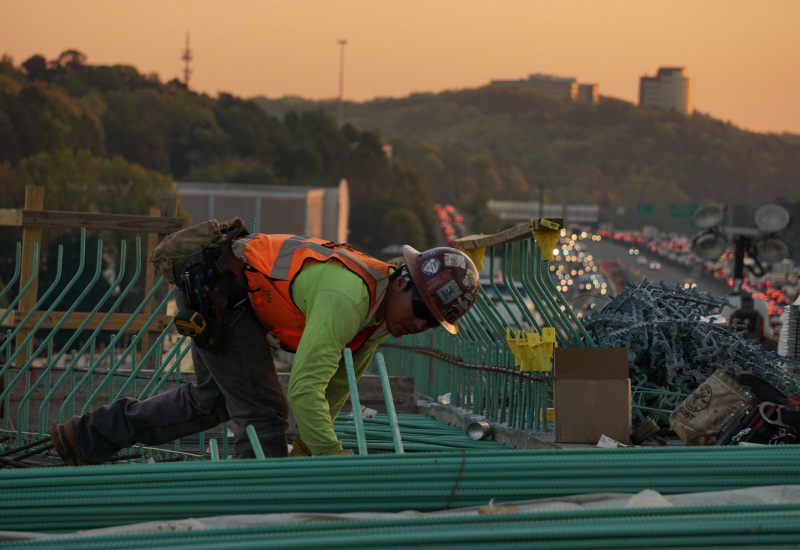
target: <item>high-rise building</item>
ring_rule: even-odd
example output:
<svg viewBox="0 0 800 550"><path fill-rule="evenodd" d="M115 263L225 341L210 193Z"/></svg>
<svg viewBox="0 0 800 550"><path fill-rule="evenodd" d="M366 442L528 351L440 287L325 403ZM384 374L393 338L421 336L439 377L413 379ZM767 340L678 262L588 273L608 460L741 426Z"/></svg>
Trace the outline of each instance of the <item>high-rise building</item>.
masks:
<svg viewBox="0 0 800 550"><path fill-rule="evenodd" d="M579 84L575 78L567 78L550 75L536 73L528 76L528 80L491 80L491 86L509 89L526 90L532 90L562 97L568 97L574 100L579 99L593 103L597 103L599 98L598 86L595 84Z"/></svg>
<svg viewBox="0 0 800 550"><path fill-rule="evenodd" d="M686 67L661 67L655 77L645 76L640 77L639 105L655 106L665 110L674 110L687 115L693 113L692 100L692 80L688 77Z"/></svg>

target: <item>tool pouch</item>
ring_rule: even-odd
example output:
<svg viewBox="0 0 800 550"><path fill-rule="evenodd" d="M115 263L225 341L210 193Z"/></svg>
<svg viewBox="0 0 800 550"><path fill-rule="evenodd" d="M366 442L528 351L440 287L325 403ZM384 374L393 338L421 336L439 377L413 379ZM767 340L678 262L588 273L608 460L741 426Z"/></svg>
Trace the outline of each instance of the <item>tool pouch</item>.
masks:
<svg viewBox="0 0 800 550"><path fill-rule="evenodd" d="M167 236L151 253L149 260L170 284L176 284L176 274L182 274L183 270L173 265L176 260L184 259L206 248L213 249L222 245L230 240L229 236L243 236L248 234L241 219L237 217L224 222L212 220L178 231Z"/></svg>
<svg viewBox="0 0 800 550"><path fill-rule="evenodd" d="M737 422L756 407L758 400L754 394L719 368L683 401L670 415L669 422L675 433L689 446L701 446L714 445L718 438L727 431Z"/></svg>
<svg viewBox="0 0 800 550"><path fill-rule="evenodd" d="M151 255L150 260L169 281L174 282L183 295L185 307L202 314L208 327L193 338L194 343L204 349L216 352L221 351L223 314L228 305L238 303L247 296L243 261L233 254L231 245L234 239L248 234L241 219L235 218L221 224L213 220L178 232L167 237Z"/></svg>

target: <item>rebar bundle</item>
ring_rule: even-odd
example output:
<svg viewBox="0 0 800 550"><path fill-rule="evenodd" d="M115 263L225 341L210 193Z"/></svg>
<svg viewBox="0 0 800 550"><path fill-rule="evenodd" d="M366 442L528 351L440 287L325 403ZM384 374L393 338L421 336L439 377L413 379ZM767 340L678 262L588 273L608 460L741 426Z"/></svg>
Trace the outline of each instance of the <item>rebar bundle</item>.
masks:
<svg viewBox="0 0 800 550"><path fill-rule="evenodd" d="M347 520L335 519L307 522L160 532L105 534L88 534L83 536L41 539L1 545L7 549L42 548L80 548L84 550L159 548L180 549L230 548L247 549L325 548L330 549L379 548L501 549L524 548L570 549L591 548L647 548L652 549L693 547L758 548L795 548L800 536L800 504L753 504L755 505L564 511L478 515L447 515L411 518Z"/></svg>
<svg viewBox="0 0 800 550"><path fill-rule="evenodd" d="M66 532L139 523L227 515L303 512L312 513L431 511L589 493L637 493L648 488L664 494L715 491L777 485L800 485L800 446L772 447L724 447L597 449L503 452L470 450L457 452L379 455L176 463L0 470L0 531Z"/></svg>

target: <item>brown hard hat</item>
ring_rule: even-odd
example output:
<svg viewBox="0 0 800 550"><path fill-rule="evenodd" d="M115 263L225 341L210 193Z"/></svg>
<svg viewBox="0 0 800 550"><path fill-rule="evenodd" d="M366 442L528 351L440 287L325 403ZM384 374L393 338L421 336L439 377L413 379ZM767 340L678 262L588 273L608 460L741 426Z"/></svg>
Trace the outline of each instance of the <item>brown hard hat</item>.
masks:
<svg viewBox="0 0 800 550"><path fill-rule="evenodd" d="M410 275L420 297L436 320L451 334L457 334L456 321L474 305L480 289L480 284L478 271L473 262L466 254L453 248L445 247L434 248L421 253L407 244L403 248L403 256Z"/></svg>

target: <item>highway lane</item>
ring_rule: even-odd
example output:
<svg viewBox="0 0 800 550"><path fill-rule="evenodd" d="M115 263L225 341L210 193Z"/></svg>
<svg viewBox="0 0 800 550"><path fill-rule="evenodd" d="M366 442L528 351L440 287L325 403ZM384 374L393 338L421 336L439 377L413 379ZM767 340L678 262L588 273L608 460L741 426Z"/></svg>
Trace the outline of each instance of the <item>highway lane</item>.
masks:
<svg viewBox="0 0 800 550"><path fill-rule="evenodd" d="M715 296L726 297L730 295L730 288L724 280L715 279L712 275L703 273L696 269L692 269L663 257L651 253L645 248L639 248L639 255L631 255L628 251L636 246L607 238L597 241L586 239L581 240L581 246L592 254L596 261L619 261L623 272L631 284L636 284L646 279L651 282L662 282L672 285L682 285L687 282L692 282L696 284L696 290L700 292L709 292ZM650 264L657 261L661 265L660 269L651 269Z"/></svg>

